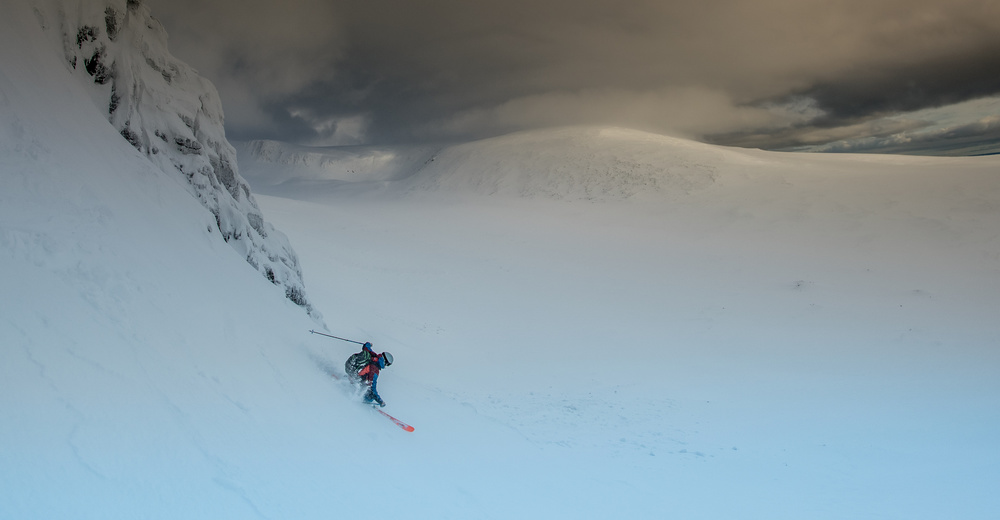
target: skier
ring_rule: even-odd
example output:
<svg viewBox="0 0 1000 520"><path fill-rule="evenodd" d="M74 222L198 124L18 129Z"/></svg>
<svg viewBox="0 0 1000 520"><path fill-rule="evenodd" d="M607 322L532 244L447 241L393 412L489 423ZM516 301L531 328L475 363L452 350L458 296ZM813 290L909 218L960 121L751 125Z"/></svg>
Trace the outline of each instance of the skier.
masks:
<svg viewBox="0 0 1000 520"><path fill-rule="evenodd" d="M365 384L367 388L364 398L366 403L377 403L380 407L385 407L385 402L379 395L377 391L377 381L380 370L392 364L393 360L392 355L386 351L378 355L373 351L371 342L365 342L360 353L352 354L345 363L345 371L352 382L358 385Z"/></svg>

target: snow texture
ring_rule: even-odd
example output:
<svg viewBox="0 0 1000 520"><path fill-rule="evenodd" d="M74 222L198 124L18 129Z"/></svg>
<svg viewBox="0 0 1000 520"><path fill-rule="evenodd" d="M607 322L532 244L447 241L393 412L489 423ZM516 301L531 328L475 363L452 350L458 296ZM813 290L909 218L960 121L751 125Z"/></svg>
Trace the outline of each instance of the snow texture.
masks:
<svg viewBox="0 0 1000 520"><path fill-rule="evenodd" d="M418 426L416 435L440 437L438 448L419 455L393 453L378 479L446 505L415 507L418 516L637 518L990 518L1000 505L991 490L1000 484L1000 452L991 441L1000 433L1000 330L995 315L1000 305L1000 164L996 157L944 159L896 156L790 154L723 148L620 128L564 128L529 132L440 148L426 161L414 161L391 182L345 181L333 166L339 156L329 149L304 150L330 157L323 169L301 166L296 175L282 161L304 149L272 143L272 168L283 175L281 184L261 183L262 203L298 246L317 305L338 316L338 327L392 351L398 360L384 378L384 394L396 414ZM457 489L433 490L396 481L390 474L413 461L416 472ZM263 176L268 164L261 157L253 168ZM508 432L528 445L509 445Z"/></svg>
<svg viewBox="0 0 1000 520"><path fill-rule="evenodd" d="M912 157L799 155L719 148L620 128L568 128L531 132L471 143L398 151L397 159L362 172L359 149L307 149L274 143L247 170L264 181L269 163L279 181L261 182L257 201L297 248L313 305L331 317L329 332L392 352L396 362L379 377L388 412L417 428L408 434L361 404L352 388L330 377L357 346L307 333L318 324L231 249L210 209L181 175L126 140L101 103L108 87L67 62L61 25L106 27L104 7L12 0L0 18L0 338L0 518L315 519L380 516L417 518L944 519L994 520L1000 508L1000 324L1000 164L997 157L938 159ZM122 21L115 36L120 43L130 31Z"/></svg>

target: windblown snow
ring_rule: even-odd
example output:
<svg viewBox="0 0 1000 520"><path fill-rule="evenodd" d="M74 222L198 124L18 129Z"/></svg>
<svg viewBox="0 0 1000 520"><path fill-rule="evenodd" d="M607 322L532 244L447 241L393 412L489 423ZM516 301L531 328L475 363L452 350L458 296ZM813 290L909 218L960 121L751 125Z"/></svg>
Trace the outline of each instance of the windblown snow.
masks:
<svg viewBox="0 0 1000 520"><path fill-rule="evenodd" d="M215 92L165 52L165 37L140 2L12 1L0 22L0 270L6 274L0 304L0 518L317 518L375 516L421 518L994 519L1000 508L1000 323L1000 159L786 154L723 148L620 128L558 128L472 142L418 147L309 148L274 142L241 143L238 166L258 194L252 198L223 135ZM330 377L357 346L307 333L310 328L373 344L395 356L378 381L389 412L417 428L409 434L363 406L352 390ZM312 304L329 329L285 296L288 285L272 283L244 255L295 268L268 255L294 246ZM120 102L109 114L110 87L80 66L103 46ZM288 238L256 250L250 215L266 215Z"/></svg>

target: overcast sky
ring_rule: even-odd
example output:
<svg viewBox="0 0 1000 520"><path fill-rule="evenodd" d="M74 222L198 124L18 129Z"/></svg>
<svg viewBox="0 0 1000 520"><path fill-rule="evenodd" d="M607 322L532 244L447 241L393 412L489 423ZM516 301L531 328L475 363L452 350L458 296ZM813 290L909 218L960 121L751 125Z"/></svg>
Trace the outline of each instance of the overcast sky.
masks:
<svg viewBox="0 0 1000 520"><path fill-rule="evenodd" d="M163 22L170 36L170 50L216 84L222 95L230 139L269 138L305 144L380 144L464 140L529 128L573 124L615 124L726 144L773 148L864 142L916 132L947 134L940 120L966 133L981 129L979 141L1000 141L1000 86L1000 0L420 0L147 0L154 16Z"/></svg>

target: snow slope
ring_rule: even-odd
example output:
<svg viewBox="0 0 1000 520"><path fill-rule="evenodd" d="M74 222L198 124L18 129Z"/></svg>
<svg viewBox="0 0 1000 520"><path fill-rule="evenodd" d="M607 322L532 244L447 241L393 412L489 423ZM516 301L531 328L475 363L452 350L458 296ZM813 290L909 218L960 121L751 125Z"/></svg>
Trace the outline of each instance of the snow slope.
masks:
<svg viewBox="0 0 1000 520"><path fill-rule="evenodd" d="M284 291L263 278L223 240L213 215L175 178L161 170L123 139L72 77L40 31L37 16L24 1L5 6L0 43L0 269L4 274L0 315L0 518L104 518L253 517L253 507L242 495L233 460L255 460L264 466L284 445L276 442L267 456L259 452L277 432L297 423L282 421L291 400L311 398L282 390L288 367L274 360L294 358L283 334L259 324L278 322L301 330L314 324L301 309L284 298ZM312 384L324 390L326 380L317 376Z"/></svg>
<svg viewBox="0 0 1000 520"><path fill-rule="evenodd" d="M789 155L723 149L618 129L560 129L441 148L432 162L370 182L280 170L288 182L264 184L258 202L298 251L311 298L335 335L371 341L397 358L379 381L388 411L417 427L408 434L359 404L349 390L330 378L355 346L306 333L319 325L231 249L209 208L191 195L189 185L128 143L38 26L45 5L14 0L0 24L0 271L6 274L0 299L0 518L347 518L377 515L419 518L992 519L1000 508L999 399L996 309L1000 298L1000 188L996 158L950 159Z"/></svg>
<svg viewBox="0 0 1000 520"><path fill-rule="evenodd" d="M992 518L1000 505L993 491L1000 482L1000 453L993 441L1000 432L1000 329L995 316L1000 303L1000 173L996 158L941 159L887 156L798 155L727 149L615 128L567 128L518 134L445 148L414 175L386 184L317 182L260 201L300 251L310 289L322 310L338 317L330 327L370 339L396 356L384 394L394 408L437 436L440 419L451 430L489 420L496 430L425 455L426 464L451 469L437 459L455 454L473 460L490 483L434 475L459 487L441 501L477 500L464 514L489 517L690 518ZM495 438L512 430L529 443L512 451ZM475 414L459 421L438 411L454 402ZM430 402L414 391L425 387L437 395ZM497 497L522 497L515 503L484 502Z"/></svg>
<svg viewBox="0 0 1000 520"><path fill-rule="evenodd" d="M164 171L126 141L68 69L39 26L39 12L26 2L5 3L0 42L0 270L5 274L0 299L0 518L197 518L318 517L329 510L327 502L296 500L322 487L328 501L354 477L344 470L331 480L329 469L361 458L338 450L354 431L351 422L376 421L343 396L317 366L300 333L318 325L285 296L285 290L262 277L222 237L214 215L190 193L186 181Z"/></svg>

